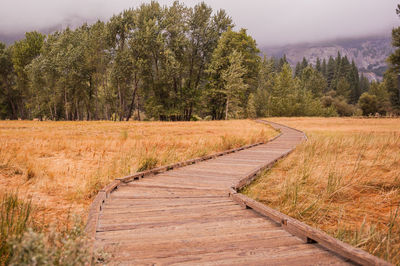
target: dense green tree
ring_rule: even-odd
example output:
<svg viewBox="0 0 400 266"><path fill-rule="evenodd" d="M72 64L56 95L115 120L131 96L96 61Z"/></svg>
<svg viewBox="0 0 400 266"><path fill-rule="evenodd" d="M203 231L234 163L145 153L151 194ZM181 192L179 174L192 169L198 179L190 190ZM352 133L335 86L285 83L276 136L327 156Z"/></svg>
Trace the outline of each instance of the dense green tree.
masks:
<svg viewBox="0 0 400 266"><path fill-rule="evenodd" d="M299 62L298 61L295 67L294 76L296 77L300 76L302 70L301 67L301 63Z"/></svg>
<svg viewBox="0 0 400 266"><path fill-rule="evenodd" d="M319 57L317 57L315 68L318 72L323 72L322 69L321 61Z"/></svg>
<svg viewBox="0 0 400 266"><path fill-rule="evenodd" d="M377 108L376 112L381 113L379 114L384 115L387 113L391 111L390 95L387 90L384 83L371 82L370 88L368 92L371 95L376 96L376 108Z"/></svg>
<svg viewBox="0 0 400 266"><path fill-rule="evenodd" d="M368 93L363 93L360 98L358 103L363 113L363 115L373 115L378 111L377 102L377 97Z"/></svg>
<svg viewBox="0 0 400 266"><path fill-rule="evenodd" d="M234 31L232 19L222 10L214 11L203 2L190 8L177 1L167 7L154 1L112 16L107 22L98 21L90 25L84 24L74 29L68 28L45 36L36 32L28 33L24 39L8 47L0 43L0 119L34 118L60 120L89 120L104 119L123 120L136 119L189 120L193 117L203 117L210 116L214 119L222 119L280 115L290 116L303 115L350 115L356 112L355 105L362 92L367 92L376 97L378 113L392 112L400 105L396 73L393 69L386 73L384 83L369 85L369 81L363 76L359 77L357 66L339 53L336 58L330 57L328 61L318 58L314 68L305 57L297 64L294 77L285 54L280 59L261 57L255 41L245 30Z"/></svg>
<svg viewBox="0 0 400 266"><path fill-rule="evenodd" d="M354 104L356 103L361 95L360 79L358 69L353 59L349 72L348 71L347 75L350 85L350 102Z"/></svg>
<svg viewBox="0 0 400 266"><path fill-rule="evenodd" d="M390 70L398 74L400 73L400 27L399 27L392 29L392 46L396 48L395 49L393 53L389 56L388 61L390 64ZM396 13L399 17L400 15L400 4L397 5Z"/></svg>
<svg viewBox="0 0 400 266"><path fill-rule="evenodd" d="M15 43L14 44L11 49L12 51L12 60L14 69L16 76L16 89L19 95L17 96L18 100L17 104L18 106L18 116L24 119L29 117L30 111L25 109L30 106L28 102L32 95L32 91L30 91L30 85L27 71L27 67L32 61L35 58L39 55L45 36L38 32L35 31L26 33L24 39Z"/></svg>
<svg viewBox="0 0 400 266"><path fill-rule="evenodd" d="M293 79L292 74L292 70L289 64L284 64L281 72L277 73L274 78L274 85L271 89L270 94L270 102L268 105L268 114L272 116L283 116L287 115L291 116L293 112L294 107L293 96L297 88L298 84L297 80Z"/></svg>
<svg viewBox="0 0 400 266"><path fill-rule="evenodd" d="M303 89L311 91L315 98L316 97L321 97L324 91L326 90L327 84L326 80L321 73L314 69L310 66L307 66L306 68L302 70L302 73L300 77L300 85Z"/></svg>
<svg viewBox="0 0 400 266"><path fill-rule="evenodd" d="M249 94L254 91L257 87L260 63L259 51L253 38L247 34L246 30L243 29L238 32L232 31L230 28L227 32L223 33L212 56L212 60L209 66L208 72L210 75L207 94L205 95L207 99L209 112L213 119L222 119L225 115L226 98L224 93L220 93L225 89L225 81L222 77L222 73L228 69L231 64L229 59L233 52L235 51L243 56L243 67L246 71L243 75L243 81L246 85L246 89L240 96L241 107L245 108Z"/></svg>
<svg viewBox="0 0 400 266"><path fill-rule="evenodd" d="M400 100L399 79L399 75L394 72L390 70L385 73L384 78L383 85L382 85L388 93L389 95L389 99L392 107L399 113L400 113Z"/></svg>
<svg viewBox="0 0 400 266"><path fill-rule="evenodd" d="M228 68L222 71L221 76L222 80L224 83L224 87L221 93L225 95L225 121L230 117L235 118L239 118L244 116L242 106L240 105L243 95L246 91L248 84L245 83L243 78L246 73L246 69L243 67L244 63L244 58L242 54L235 49L229 57L229 64Z"/></svg>
<svg viewBox="0 0 400 266"><path fill-rule="evenodd" d="M276 70L276 72L281 72L282 70L284 65L289 64L288 60L287 59L286 54L284 54L279 60L277 63Z"/></svg>
<svg viewBox="0 0 400 266"><path fill-rule="evenodd" d="M334 85L334 80L333 80L335 76L336 66L335 59L334 61L333 57L329 57L329 59L326 68L326 76L328 87L331 89L333 89Z"/></svg>
<svg viewBox="0 0 400 266"><path fill-rule="evenodd" d="M13 64L12 59L12 55L10 49L7 49L5 44L0 42L0 118L4 119L5 118L17 119L18 115L18 98L19 94L16 90L14 86L15 81L14 74Z"/></svg>
<svg viewBox="0 0 400 266"><path fill-rule="evenodd" d="M348 99L350 92L350 85L348 81L344 78L342 76L337 82L336 89L337 95L342 96L346 99Z"/></svg>
<svg viewBox="0 0 400 266"><path fill-rule="evenodd" d="M324 57L321 68L321 72L326 79L327 79L327 65L326 60Z"/></svg>
<svg viewBox="0 0 400 266"><path fill-rule="evenodd" d="M389 68L384 78L385 85L390 95L390 101L393 107L400 113L400 87L399 83L400 67L400 27L392 29L392 45L395 49L393 53L388 57ZM396 14L400 17L400 5L397 5Z"/></svg>

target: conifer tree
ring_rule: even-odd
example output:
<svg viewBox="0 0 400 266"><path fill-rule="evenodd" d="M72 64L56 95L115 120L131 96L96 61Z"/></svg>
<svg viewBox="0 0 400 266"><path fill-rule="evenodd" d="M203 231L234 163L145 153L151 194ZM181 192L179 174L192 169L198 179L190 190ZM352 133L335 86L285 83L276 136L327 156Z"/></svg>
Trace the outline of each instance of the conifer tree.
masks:
<svg viewBox="0 0 400 266"><path fill-rule="evenodd" d="M389 56L388 61L390 64L388 73L385 74L385 81L387 84L386 86L390 94L390 98L392 106L400 112L400 72L400 27L392 29L392 46L396 48L393 53ZM400 17L400 4L397 5L396 14Z"/></svg>
<svg viewBox="0 0 400 266"><path fill-rule="evenodd" d="M248 86L249 85L244 82L243 77L247 71L243 66L243 62L244 58L242 54L235 49L229 57L229 65L227 69L222 72L221 77L225 84L223 92L225 96L225 120L228 120L229 117L239 118L240 113L244 111L240 109L240 100L242 97ZM250 103L254 106L254 102Z"/></svg>
<svg viewBox="0 0 400 266"><path fill-rule="evenodd" d="M328 86L330 89L335 90L335 88L333 80L335 76L336 70L336 65L335 61L332 56L330 56L327 64L326 71L326 75Z"/></svg>
<svg viewBox="0 0 400 266"><path fill-rule="evenodd" d="M322 63L321 70L322 73L325 78L327 79L327 66L326 59L324 58Z"/></svg>
<svg viewBox="0 0 400 266"><path fill-rule="evenodd" d="M321 61L319 57L317 57L315 68L318 72L322 72L322 70Z"/></svg>

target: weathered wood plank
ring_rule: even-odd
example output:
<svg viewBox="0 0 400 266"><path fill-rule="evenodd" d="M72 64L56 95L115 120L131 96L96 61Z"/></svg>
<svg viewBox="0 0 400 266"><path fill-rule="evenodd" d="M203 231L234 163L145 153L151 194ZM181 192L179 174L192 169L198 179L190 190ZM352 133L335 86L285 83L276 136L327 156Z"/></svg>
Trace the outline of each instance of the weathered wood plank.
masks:
<svg viewBox="0 0 400 266"><path fill-rule="evenodd" d="M270 259L275 258L279 258L283 260L290 258L308 255L310 263L314 262L315 264L314 256L318 255L322 253L326 253L326 251L307 244L301 244L297 245L281 246L269 248L260 247L252 249L236 250L230 250L222 252L213 252L202 254L186 255L161 258L141 259L136 259L134 255L129 258L125 258L132 263L143 263L164 265L165 264L178 264L183 263L198 264L196 265L207 263L230 260L239 259L245 260L246 259L255 260L253 259L268 258Z"/></svg>

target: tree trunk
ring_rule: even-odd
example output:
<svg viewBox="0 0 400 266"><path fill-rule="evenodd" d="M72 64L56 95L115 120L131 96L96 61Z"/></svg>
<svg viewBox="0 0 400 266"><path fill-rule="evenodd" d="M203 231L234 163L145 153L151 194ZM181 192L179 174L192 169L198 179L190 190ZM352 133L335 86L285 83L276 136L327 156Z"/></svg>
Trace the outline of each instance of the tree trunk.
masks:
<svg viewBox="0 0 400 266"><path fill-rule="evenodd" d="M64 106L65 110L66 120L69 120L69 110L68 110L69 108L67 98L67 93L65 88L64 91Z"/></svg>
<svg viewBox="0 0 400 266"><path fill-rule="evenodd" d="M138 93L137 98L137 110L138 120L141 121L140 112L140 97Z"/></svg>
<svg viewBox="0 0 400 266"><path fill-rule="evenodd" d="M226 105L225 114L225 120L228 120L228 115L229 101L229 97L227 97Z"/></svg>
<svg viewBox="0 0 400 266"><path fill-rule="evenodd" d="M135 83L132 99L129 109L127 116L126 121L129 121L130 117L131 118L134 106L135 99L138 86L138 82L136 78L136 73L135 76Z"/></svg>
<svg viewBox="0 0 400 266"><path fill-rule="evenodd" d="M119 120L122 121L123 111L123 102L121 89L119 84L118 83L118 88L119 104Z"/></svg>

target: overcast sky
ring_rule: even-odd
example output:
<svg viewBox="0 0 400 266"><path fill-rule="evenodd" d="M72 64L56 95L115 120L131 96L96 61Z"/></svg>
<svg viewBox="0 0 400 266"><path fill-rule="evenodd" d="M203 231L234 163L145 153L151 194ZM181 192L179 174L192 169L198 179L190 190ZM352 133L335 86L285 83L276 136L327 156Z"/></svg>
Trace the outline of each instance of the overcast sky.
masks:
<svg viewBox="0 0 400 266"><path fill-rule="evenodd" d="M395 12L399 0L204 0L215 9L224 8L233 19L237 28L246 28L261 46L281 45L291 43L320 41L338 38L362 37L372 35L389 35L392 27L400 25L400 21ZM41 30L59 25L78 25L85 21L92 22L97 19L106 20L113 14L118 13L124 9L137 6L141 3L151 1L123 0L0 0L0 35L16 34L33 30ZM187 6L192 6L201 1L195 0L183 1ZM169 4L174 1L160 0L161 4Z"/></svg>

